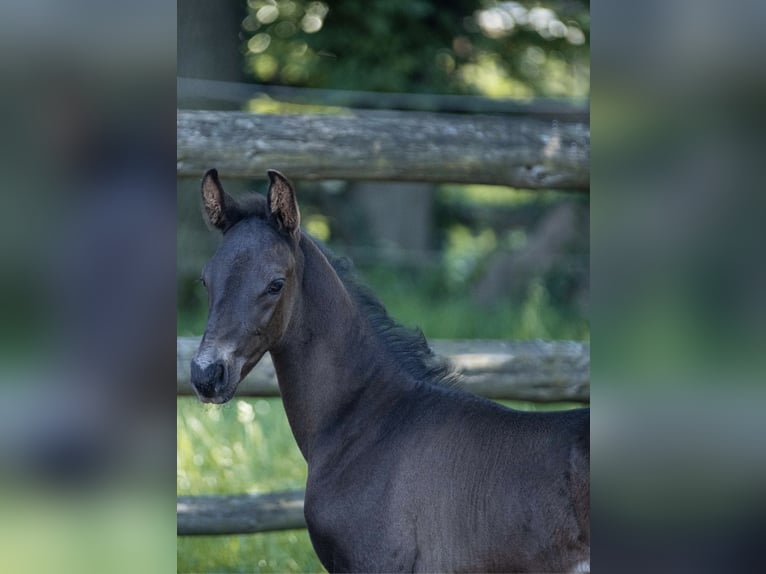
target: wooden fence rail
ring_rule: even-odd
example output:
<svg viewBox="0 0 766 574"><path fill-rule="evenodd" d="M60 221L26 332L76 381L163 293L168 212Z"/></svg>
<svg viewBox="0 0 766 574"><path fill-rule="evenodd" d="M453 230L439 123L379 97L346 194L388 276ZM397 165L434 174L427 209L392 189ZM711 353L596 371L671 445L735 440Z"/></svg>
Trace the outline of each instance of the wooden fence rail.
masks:
<svg viewBox="0 0 766 574"><path fill-rule="evenodd" d="M356 110L336 115L269 115L234 112L178 110L177 115L177 175L198 178L208 168L216 166L225 177L263 177L266 169L276 167L295 179L337 179L498 184L531 189L552 189L589 190L590 127L588 123L521 116L501 116L369 111Z"/></svg>
<svg viewBox="0 0 766 574"><path fill-rule="evenodd" d="M536 402L589 402L590 372L589 344L567 341L492 341L482 340L460 341L438 340L431 342L434 352L449 358L458 371L463 375L463 387L473 393L494 399L516 400ZM270 358L267 354L241 384L237 392L239 396L280 396L276 376ZM199 337L178 337L177 342L177 394L190 396L193 392L190 383L190 362L199 344Z"/></svg>
<svg viewBox="0 0 766 574"><path fill-rule="evenodd" d="M271 493L257 494L182 496L177 497L177 535L216 535L247 534L292 529L300 529L306 527L303 511L304 490L294 490Z"/></svg>

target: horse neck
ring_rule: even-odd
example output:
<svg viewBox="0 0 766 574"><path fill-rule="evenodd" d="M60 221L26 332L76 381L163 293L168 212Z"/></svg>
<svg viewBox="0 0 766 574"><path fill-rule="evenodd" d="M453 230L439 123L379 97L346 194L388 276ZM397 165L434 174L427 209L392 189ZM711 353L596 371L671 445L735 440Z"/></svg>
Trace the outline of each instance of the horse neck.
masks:
<svg viewBox="0 0 766 574"><path fill-rule="evenodd" d="M329 261L313 242L304 235L300 243L303 256L302 291L294 309L288 330L279 345L270 350L287 416L298 446L306 459L310 460L314 439L321 433L347 419L362 402L365 408L375 408L373 402L385 400L391 392L367 392L386 377L380 376L384 361L371 333L371 328Z"/></svg>

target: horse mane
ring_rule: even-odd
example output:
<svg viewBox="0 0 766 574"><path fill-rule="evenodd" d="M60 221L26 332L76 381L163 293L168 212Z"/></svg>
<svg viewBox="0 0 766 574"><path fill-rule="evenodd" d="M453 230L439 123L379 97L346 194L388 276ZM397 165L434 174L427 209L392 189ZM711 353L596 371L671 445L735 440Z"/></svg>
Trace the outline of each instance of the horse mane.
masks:
<svg viewBox="0 0 766 574"><path fill-rule="evenodd" d="M460 384L460 377L448 360L435 354L429 345L425 336L420 328L408 328L395 321L389 314L381 301L371 289L360 281L354 270L353 264L349 258L336 256L321 242L304 232L303 237L312 241L327 259L353 299L357 303L381 341L405 372L418 381L440 386L455 387Z"/></svg>
<svg viewBox="0 0 766 574"><path fill-rule="evenodd" d="M303 231L302 238L314 243L331 265L353 299L359 306L383 344L404 371L418 381L440 386L453 387L460 386L460 377L448 360L435 354L429 345L421 328L408 328L398 323L390 316L382 303L372 290L361 282L354 271L353 264L349 258L336 256L320 241ZM252 194L238 201L241 213L246 217L255 217L262 220L267 220L266 197L259 194Z"/></svg>

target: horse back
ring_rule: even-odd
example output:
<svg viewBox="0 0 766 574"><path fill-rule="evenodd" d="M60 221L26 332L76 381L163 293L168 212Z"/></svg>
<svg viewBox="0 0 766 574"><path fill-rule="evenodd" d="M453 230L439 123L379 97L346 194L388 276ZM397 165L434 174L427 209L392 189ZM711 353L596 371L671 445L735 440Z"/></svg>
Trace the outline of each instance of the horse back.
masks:
<svg viewBox="0 0 766 574"><path fill-rule="evenodd" d="M454 569L458 571L567 571L589 557L589 409L545 413L527 413L506 409L485 400L451 408L433 408L413 436L414 444L402 457L402 473L397 481L405 492L405 506L417 509L413 512L420 565L423 570Z"/></svg>

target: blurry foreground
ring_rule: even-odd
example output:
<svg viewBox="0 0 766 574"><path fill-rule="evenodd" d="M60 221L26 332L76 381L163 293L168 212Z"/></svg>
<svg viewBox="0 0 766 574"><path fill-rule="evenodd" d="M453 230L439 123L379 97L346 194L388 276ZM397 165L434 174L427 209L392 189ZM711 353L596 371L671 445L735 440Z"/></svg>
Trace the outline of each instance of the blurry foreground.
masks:
<svg viewBox="0 0 766 574"><path fill-rule="evenodd" d="M174 434L175 265L174 128L175 3L11 2L0 8L0 70L5 88L0 103L3 224L0 228L0 316L0 516L0 572L165 572L173 570L175 539L172 481Z"/></svg>
<svg viewBox="0 0 766 574"><path fill-rule="evenodd" d="M623 2L594 6L594 76L592 102L593 153L592 180L592 404L593 566L595 572L762 572L766 568L759 540L766 513L766 427L763 413L766 396L766 267L764 259L763 109L765 80L758 55L765 49L761 24L766 13L765 3L672 2L646 5Z"/></svg>

